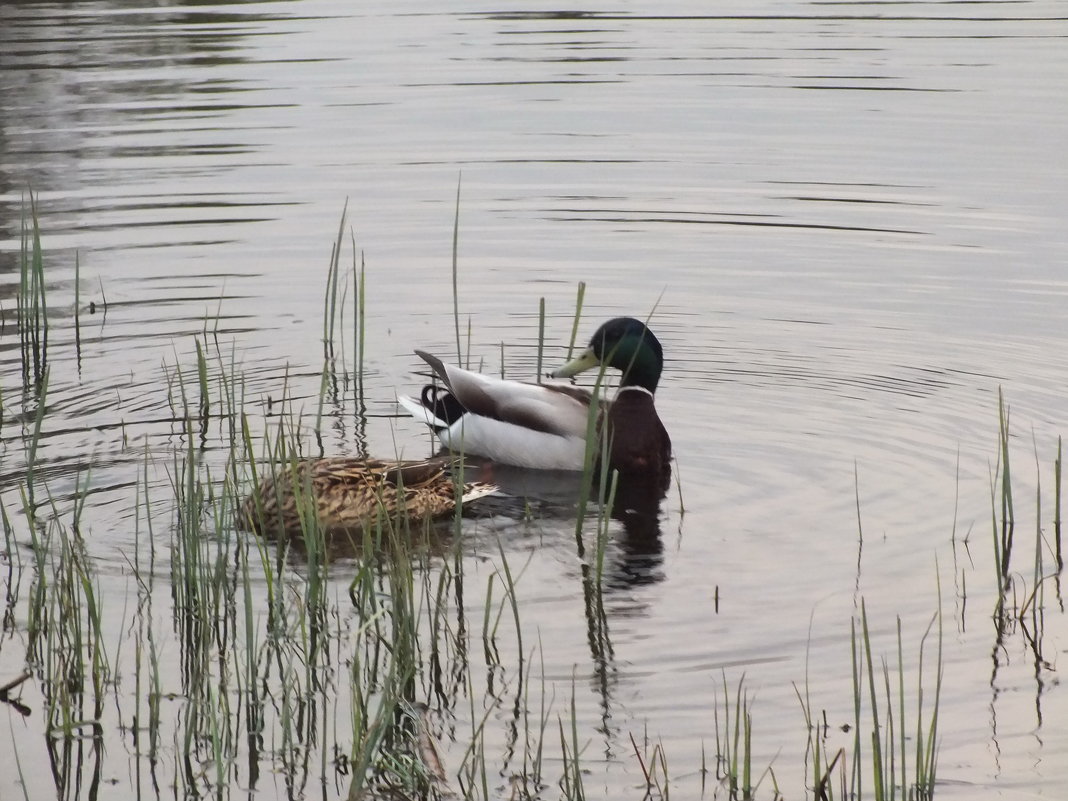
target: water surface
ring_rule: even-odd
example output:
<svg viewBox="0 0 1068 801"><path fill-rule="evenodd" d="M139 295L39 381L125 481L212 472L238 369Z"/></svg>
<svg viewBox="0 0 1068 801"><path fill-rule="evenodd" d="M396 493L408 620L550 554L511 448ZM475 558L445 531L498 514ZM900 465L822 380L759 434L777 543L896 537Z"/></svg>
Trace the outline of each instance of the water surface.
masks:
<svg viewBox="0 0 1068 801"><path fill-rule="evenodd" d="M24 391L14 319L19 228L28 191L34 191L46 244L50 313L48 416L37 458L53 492L69 500L90 466L89 549L103 575L127 576L136 488L146 453L165 456L186 434L169 399L175 368L195 369L194 336L204 334L244 370L247 405L257 432L284 385L313 414L323 365L322 313L327 263L343 206L368 278L364 407L343 381L329 407L324 448L331 453L425 456L432 446L417 424L397 416L394 396L420 386L415 346L455 359L451 283L452 230L459 183L459 308L474 362L521 379L535 377L539 298L546 298L548 363L564 359L578 281L588 284L580 337L611 315L649 316L668 356L657 404L677 446L677 479L662 506L658 536L637 544L618 526L610 555L610 661L589 649L571 517L472 525L468 567L474 609L501 540L522 570L523 630L544 645L538 668L565 717L573 680L593 797L625 797L642 779L629 736L663 743L679 795L695 797L724 675L755 690L756 764L771 764L787 798L801 795L805 726L793 686L806 682L833 727L852 720L848 624L864 597L881 649L891 657L896 616L912 655L941 598L946 640L939 796L964 798L1061 797L1068 787L1068 704L1056 670L1068 633L1058 581L1048 579L1041 650L1019 631L998 631L990 619L996 598L990 529L990 478L997 460L998 388L1010 402L1019 514L1031 533L1038 468L1048 508L1058 436L1065 432L1063 308L1068 287L1068 17L1061 2L892 3L780 2L637 4L554 12L508 2L450 12L418 1L368 8L324 0L219 5L23 4L0 6L0 390L0 477L6 509L15 511L34 402ZM41 761L39 718L12 717L23 766ZM123 797L136 797L122 740L113 744L106 765ZM1014 561L1019 594L1034 589L1034 533ZM0 665L6 676L22 666L18 627L6 629ZM487 753L506 752L508 716L493 714ZM129 589L126 581L105 585L105 607L120 610ZM75 258L80 273L80 349L74 339ZM29 797L49 794L48 772L33 772ZM285 796L285 788L259 784L256 797ZM455 767L466 744L460 739L445 755ZM341 335L351 364L351 312ZM0 773L14 778L8 741Z"/></svg>

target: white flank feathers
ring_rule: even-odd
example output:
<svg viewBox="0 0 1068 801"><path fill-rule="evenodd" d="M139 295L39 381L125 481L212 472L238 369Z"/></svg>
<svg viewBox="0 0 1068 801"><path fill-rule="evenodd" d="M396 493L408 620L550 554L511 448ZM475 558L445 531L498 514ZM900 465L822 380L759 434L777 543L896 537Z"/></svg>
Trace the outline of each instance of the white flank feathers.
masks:
<svg viewBox="0 0 1068 801"><path fill-rule="evenodd" d="M486 457L503 463L526 468L552 470L583 470L586 445L584 437L545 433L495 419L468 413L450 427L438 429L437 433L442 444L453 452Z"/></svg>
<svg viewBox="0 0 1068 801"><path fill-rule="evenodd" d="M432 427L443 445L453 452L488 458L498 462L525 468L549 470L582 470L584 465L589 404L566 392L558 391L549 386L502 379L444 364L435 357L416 351L432 367L455 398L468 411L451 425L436 416L416 398L400 396L397 402L417 420Z"/></svg>

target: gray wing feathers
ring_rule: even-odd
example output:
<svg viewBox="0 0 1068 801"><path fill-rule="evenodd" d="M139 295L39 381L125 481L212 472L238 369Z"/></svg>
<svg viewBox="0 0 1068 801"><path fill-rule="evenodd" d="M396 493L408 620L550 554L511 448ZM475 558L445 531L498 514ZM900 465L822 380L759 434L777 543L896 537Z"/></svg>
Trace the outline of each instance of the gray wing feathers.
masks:
<svg viewBox="0 0 1068 801"><path fill-rule="evenodd" d="M416 350L416 354L426 362L454 396L469 412L510 423L533 430L558 435L585 437L590 396L568 385L541 385L500 379L445 364L438 358L424 351Z"/></svg>

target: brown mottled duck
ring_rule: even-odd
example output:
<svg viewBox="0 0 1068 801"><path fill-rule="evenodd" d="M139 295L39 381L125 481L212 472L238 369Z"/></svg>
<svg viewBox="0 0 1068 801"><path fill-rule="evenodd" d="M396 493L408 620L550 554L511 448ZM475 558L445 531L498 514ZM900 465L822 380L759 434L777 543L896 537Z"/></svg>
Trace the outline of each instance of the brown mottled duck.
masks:
<svg viewBox="0 0 1068 801"><path fill-rule="evenodd" d="M394 461L337 457L301 460L291 465L278 465L273 474L264 476L243 503L240 511L241 521L254 531L299 534L307 527L300 514L314 510L320 529L356 531L380 521L387 525L392 521L406 520L413 523L450 514L457 506L457 482L449 472L458 464L454 458L439 457L421 461ZM485 483L464 483L459 501L465 503L495 492L497 487Z"/></svg>

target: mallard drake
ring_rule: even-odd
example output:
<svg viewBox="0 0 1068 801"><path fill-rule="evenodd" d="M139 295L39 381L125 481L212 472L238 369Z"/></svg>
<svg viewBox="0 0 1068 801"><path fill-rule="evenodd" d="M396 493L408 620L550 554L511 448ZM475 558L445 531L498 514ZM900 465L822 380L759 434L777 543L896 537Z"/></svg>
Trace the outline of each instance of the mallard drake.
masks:
<svg viewBox="0 0 1068 801"><path fill-rule="evenodd" d="M419 399L403 397L397 399L413 416L433 427L445 448L512 465L538 469L583 470L592 393L568 384L536 384L500 379L452 366L419 349L415 353L428 363L445 387L425 386ZM610 320L597 328L585 352L549 375L564 379L598 366L616 368L622 372L618 393L611 402L601 401L597 430L610 436L609 467L628 475L670 475L671 440L655 410L654 395L663 367L663 348L653 333L638 319L623 317Z"/></svg>
<svg viewBox="0 0 1068 801"><path fill-rule="evenodd" d="M291 465L278 465L272 475L265 476L241 506L241 519L252 531L280 531L298 535L303 529L301 517L302 499L310 494L320 527L325 531L338 530L357 531L379 520L386 522L401 519L416 522L449 514L457 507L456 482L449 471L456 466L457 460L450 457L440 457L422 461L394 461L337 457L300 460ZM494 485L476 482L464 484L460 502L466 503L497 491Z"/></svg>

